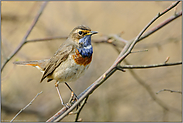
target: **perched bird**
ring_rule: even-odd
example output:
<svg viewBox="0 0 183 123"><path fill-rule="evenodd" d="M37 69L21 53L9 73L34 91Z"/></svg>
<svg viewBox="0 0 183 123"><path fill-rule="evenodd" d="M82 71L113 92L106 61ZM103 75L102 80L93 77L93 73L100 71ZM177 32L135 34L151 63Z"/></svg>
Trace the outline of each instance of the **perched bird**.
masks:
<svg viewBox="0 0 183 123"><path fill-rule="evenodd" d="M93 31L88 27L84 25L80 25L73 29L69 35L67 39L59 48L54 55L54 56L49 59L40 60L32 61L18 61L14 62L14 64L25 65L33 66L37 68L43 72L43 75L40 81L41 83L46 77L48 82L52 80L56 80L55 86L59 95L62 105L64 105L63 101L60 94L58 87L58 83L65 82L65 84L67 84L66 82L73 81L79 78L89 66L91 62L92 58L93 50L91 43L91 37L93 34L97 34L99 32Z"/></svg>

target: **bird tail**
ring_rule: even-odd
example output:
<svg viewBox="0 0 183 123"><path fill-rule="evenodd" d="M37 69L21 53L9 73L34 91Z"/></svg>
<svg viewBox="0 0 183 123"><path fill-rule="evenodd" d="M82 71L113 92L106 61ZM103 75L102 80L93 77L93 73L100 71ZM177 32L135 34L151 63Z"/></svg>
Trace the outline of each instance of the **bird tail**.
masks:
<svg viewBox="0 0 183 123"><path fill-rule="evenodd" d="M45 67L49 60L50 59L45 59L43 60L28 61L17 61L13 62L13 64L20 65L24 65L33 66L37 68L43 72Z"/></svg>

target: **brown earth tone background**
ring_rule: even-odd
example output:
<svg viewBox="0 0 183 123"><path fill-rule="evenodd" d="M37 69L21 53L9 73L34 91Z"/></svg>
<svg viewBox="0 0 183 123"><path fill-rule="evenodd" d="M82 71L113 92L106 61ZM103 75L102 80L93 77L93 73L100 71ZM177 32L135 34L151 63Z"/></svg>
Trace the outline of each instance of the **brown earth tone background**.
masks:
<svg viewBox="0 0 183 123"><path fill-rule="evenodd" d="M27 39L33 39L60 36L67 36L73 28L81 24L88 25L94 31L99 31L98 35L92 37L98 40L102 35L117 34L123 31L122 38L129 40L133 39L143 29L145 25L157 15L157 13L162 11L172 3L171 1L145 2L124 2L94 2L90 1L86 2L69 2L62 1L58 2L49 2L35 27ZM126 72L117 71L90 96L87 103L81 113L80 118L84 121L136 121L140 122L145 121L182 121L182 112L181 107L182 95L178 93L162 92L155 96L168 106L169 110L165 110L155 101L152 98L147 91L134 77L127 69ZM53 81L49 83L45 81L39 84L42 74L37 68L22 66L16 66L11 63L17 60L22 61L49 58L52 56L64 40L53 40L43 42L29 43L25 44L21 50L13 57L5 67L1 75L1 121L10 121L18 111L30 102L37 93L43 91L32 104L19 115L15 120L23 122L45 121L62 108ZM175 20L157 32L142 41L135 46L134 51L148 49L148 52L131 53L126 59L131 65L138 65L163 63L167 56L171 56L169 62L182 61L182 22L181 17ZM1 27L2 34L1 45L1 62L3 63L19 44L27 31L40 8L42 2L5 2L1 2L2 11L1 20L2 20ZM75 82L68 83L76 93L79 94L103 74L114 62L118 55L115 49L110 44L93 44L94 52L92 63L85 75ZM182 65L174 66L149 69L139 69L133 70L146 84L150 86L154 94L162 89L170 89L180 91L182 82ZM66 103L70 96L70 92L64 84L59 84L61 95ZM151 28L173 15L175 11L173 9L155 22L150 28ZM74 114L66 117L63 121L74 121L75 118ZM177 8L177 11L182 10L180 3Z"/></svg>

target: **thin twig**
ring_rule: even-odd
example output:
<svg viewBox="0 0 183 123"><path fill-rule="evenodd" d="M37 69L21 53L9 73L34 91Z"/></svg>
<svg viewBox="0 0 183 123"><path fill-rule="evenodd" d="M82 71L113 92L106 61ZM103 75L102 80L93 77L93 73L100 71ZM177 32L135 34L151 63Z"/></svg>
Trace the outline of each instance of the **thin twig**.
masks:
<svg viewBox="0 0 183 123"><path fill-rule="evenodd" d="M109 34L108 39L112 39L125 43L125 44L129 42L128 41L122 38L115 34L111 35L110 36ZM109 43L110 43L110 42L109 41Z"/></svg>
<svg viewBox="0 0 183 123"><path fill-rule="evenodd" d="M144 87L149 94L152 99L159 105L165 110L163 111L167 111L166 112L170 110L177 112L178 112L180 111L176 109L167 105L161 100L158 98L157 97L154 93L151 87L147 84L146 83L145 81L141 79L141 77L136 74L133 70L134 69L129 69L129 71L133 77L137 80L138 83ZM123 61L128 65L129 65L128 61L126 60Z"/></svg>
<svg viewBox="0 0 183 123"><path fill-rule="evenodd" d="M176 93L181 93L182 95L182 91L178 91L167 89L163 89L155 93L158 94L163 91L170 91L171 93L175 92Z"/></svg>
<svg viewBox="0 0 183 123"><path fill-rule="evenodd" d="M26 40L26 43L33 42L47 41L61 39L67 39L67 37L65 36L57 36L59 37L54 37L42 38L36 39Z"/></svg>
<svg viewBox="0 0 183 123"><path fill-rule="evenodd" d="M165 59L164 63L167 63L169 61L170 57L169 56Z"/></svg>
<svg viewBox="0 0 183 123"><path fill-rule="evenodd" d="M75 117L75 122L77 122L79 117L80 113L87 101L89 96L87 96L79 108L77 112L76 119Z"/></svg>
<svg viewBox="0 0 183 123"><path fill-rule="evenodd" d="M162 108L163 106L163 109L168 110L169 110L168 106L163 102L159 99L157 98L150 86L143 81L134 71L130 69L129 71L133 77L137 80L137 82L145 88L153 100L158 103ZM127 60L125 60L123 61L127 64L129 64Z"/></svg>
<svg viewBox="0 0 183 123"><path fill-rule="evenodd" d="M144 50L135 51L131 51L131 53L136 53L143 52L147 52L149 50L147 49L142 49Z"/></svg>
<svg viewBox="0 0 183 123"><path fill-rule="evenodd" d="M16 114L10 122L13 122L16 117L24 110L32 104L32 103L43 91L39 92L30 102L31 103L29 103Z"/></svg>
<svg viewBox="0 0 183 123"><path fill-rule="evenodd" d="M181 11L176 14L170 17L161 23L154 27L148 31L143 35L142 34L141 38L139 38L138 42L142 40L155 32L163 27L177 18L181 16L182 16L182 11Z"/></svg>
<svg viewBox="0 0 183 123"><path fill-rule="evenodd" d="M127 55L129 55L131 51L140 38L147 29L149 27L151 26L149 25L153 25L151 24L157 20L157 19L170 10L176 6L180 1L176 1L178 2L175 2L170 6L162 12L160 14L159 12L157 16L156 14L156 17L152 19L138 35L135 39L135 40L132 41L126 44L124 48L118 57L116 61L116 64L119 64L123 59L127 57Z"/></svg>
<svg viewBox="0 0 183 123"><path fill-rule="evenodd" d="M26 34L23 38L20 44L19 45L13 52L6 60L2 66L1 68L1 72L2 72L5 66L9 61L10 59L14 57L14 56L22 47L25 43L27 38L36 24L42 13L48 2L49 1L44 1L46 2L42 2L44 3L42 4L40 9L37 14L32 23Z"/></svg>
<svg viewBox="0 0 183 123"><path fill-rule="evenodd" d="M14 69L15 69L15 65L13 65L13 66L7 73L7 74L2 77L1 78L1 82L8 78L12 75L13 72L15 72Z"/></svg>
<svg viewBox="0 0 183 123"><path fill-rule="evenodd" d="M129 69L138 69L151 68L161 67L166 66L170 66L181 65L182 63L182 61L178 61L180 62L168 63L162 63L158 64L144 65L124 65L122 66L118 65L117 68L118 70Z"/></svg>

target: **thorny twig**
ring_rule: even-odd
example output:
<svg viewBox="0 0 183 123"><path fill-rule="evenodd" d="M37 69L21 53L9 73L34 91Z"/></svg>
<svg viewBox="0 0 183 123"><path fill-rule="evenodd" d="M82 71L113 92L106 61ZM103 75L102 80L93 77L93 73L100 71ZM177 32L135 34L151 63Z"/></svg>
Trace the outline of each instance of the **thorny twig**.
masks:
<svg viewBox="0 0 183 123"><path fill-rule="evenodd" d="M18 115L24 110L32 104L32 102L44 91L42 91L38 93L29 103L16 114L10 122L13 122Z"/></svg>
<svg viewBox="0 0 183 123"><path fill-rule="evenodd" d="M13 57L22 47L26 42L26 40L29 35L33 29L39 19L39 18L41 15L48 2L49 1L44 1L46 2L42 2L44 3L42 4L40 9L37 14L31 25L26 34L23 38L20 44L19 45L13 52L6 60L2 66L1 68L1 72L2 72L5 66L9 61L12 57L13 59Z"/></svg>
<svg viewBox="0 0 183 123"><path fill-rule="evenodd" d="M164 12L158 13L158 14L155 18L151 20L139 34L135 39L136 40L133 40L129 42L127 42L125 46L114 63L106 72L91 85L78 96L78 100L68 109L64 112L61 113L63 114L58 117L54 119L52 119L52 121L57 122L61 120L66 116L84 99L88 96L98 87L106 80L117 70L116 66L121 63L122 60L128 56L131 52L136 43L140 40L140 38L150 25L161 16L176 6L180 1L178 1L174 3L169 7L163 11ZM61 110L62 112L64 108L62 108ZM58 115L58 111L57 114L55 115ZM164 108L166 108L165 106Z"/></svg>

